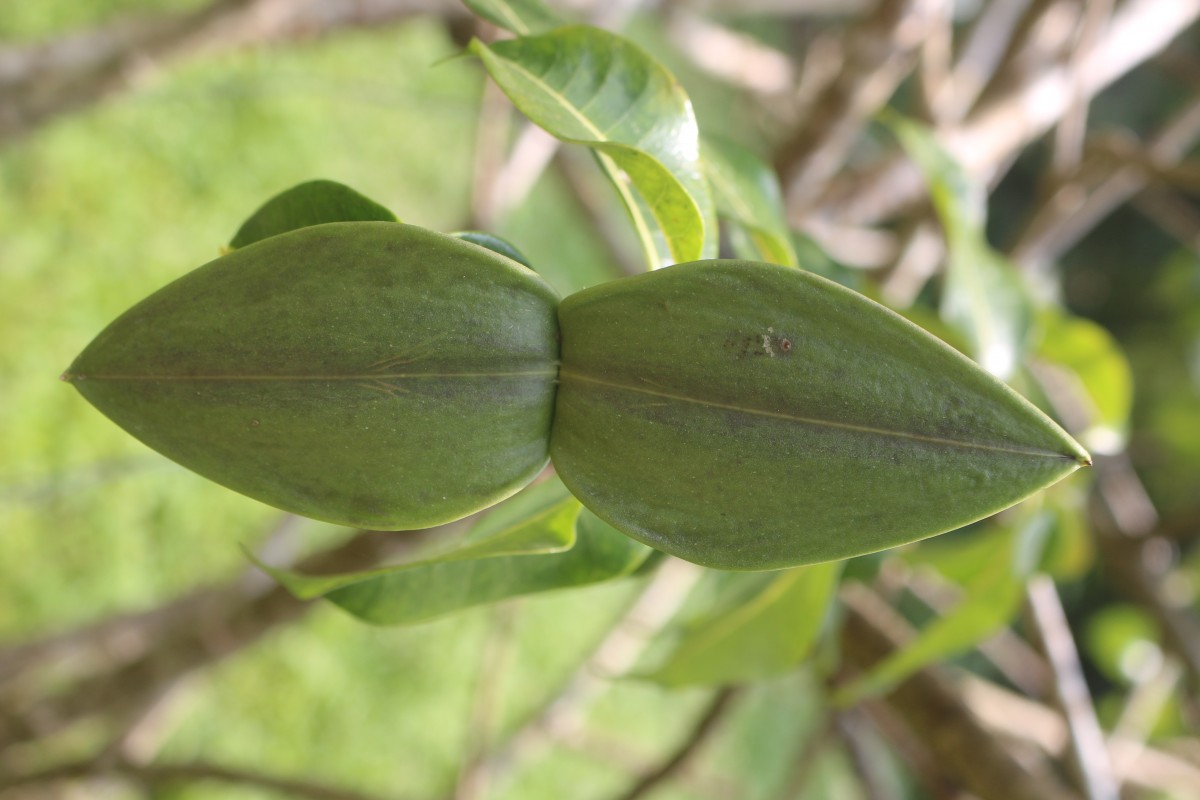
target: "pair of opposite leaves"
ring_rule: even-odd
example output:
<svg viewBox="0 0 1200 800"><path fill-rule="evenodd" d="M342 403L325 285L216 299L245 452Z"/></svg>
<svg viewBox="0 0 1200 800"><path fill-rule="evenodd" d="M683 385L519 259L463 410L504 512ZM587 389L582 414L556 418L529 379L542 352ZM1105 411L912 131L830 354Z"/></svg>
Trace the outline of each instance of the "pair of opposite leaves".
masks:
<svg viewBox="0 0 1200 800"><path fill-rule="evenodd" d="M378 529L422 528L453 520L498 502L530 482L551 460L565 485L594 513L634 539L700 564L729 569L768 569L855 556L944 532L1000 510L1090 462L1080 446L1034 406L931 335L857 293L799 270L743 261L693 262L587 289L562 300L538 275L500 254L460 239L393 222L347 222L311 226L261 240L197 269L132 307L94 340L64 375L103 413L154 449L215 481L280 508L323 520Z"/></svg>

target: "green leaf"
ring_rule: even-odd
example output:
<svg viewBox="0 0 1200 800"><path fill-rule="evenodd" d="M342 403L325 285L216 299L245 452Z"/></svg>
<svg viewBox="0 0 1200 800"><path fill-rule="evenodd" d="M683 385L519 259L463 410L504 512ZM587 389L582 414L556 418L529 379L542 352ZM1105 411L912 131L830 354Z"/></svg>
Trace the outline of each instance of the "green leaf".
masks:
<svg viewBox="0 0 1200 800"><path fill-rule="evenodd" d="M738 234L733 237L735 250L741 257L795 267L799 265L786 219L780 186L775 172L755 154L730 141L714 137L705 137L702 141L702 155L710 182L718 215L734 226Z"/></svg>
<svg viewBox="0 0 1200 800"><path fill-rule="evenodd" d="M338 576L311 576L263 567L292 592L303 599L323 596L355 616L373 624L398 625L418 623L464 609L522 595L601 582L632 574L652 550L628 538L581 508L556 479L534 489L541 495L526 508L520 494L483 519L482 526L496 513L508 514L498 531L473 532L464 547L412 563ZM551 551L530 548L536 542L565 542L569 546Z"/></svg>
<svg viewBox="0 0 1200 800"><path fill-rule="evenodd" d="M1155 620L1140 607L1128 604L1113 603L1096 610L1088 619L1083 630L1082 643L1091 662L1111 681L1119 685L1132 687L1144 682L1154 673L1156 664L1161 663L1161 633Z"/></svg>
<svg viewBox="0 0 1200 800"><path fill-rule="evenodd" d="M396 217L389 210L342 184L326 180L316 180L297 185L275 196L258 209L240 228L230 243L230 249L237 249L267 238L304 227L334 222L369 221L397 222Z"/></svg>
<svg viewBox="0 0 1200 800"><path fill-rule="evenodd" d="M441 564L506 556L544 554L568 550L575 544L576 534L575 526L581 507L556 477L526 488L497 506L471 527L466 536L451 546L408 563L343 574L313 576L268 566L251 556L255 563L274 577L299 599L315 599L338 589L384 576L410 572L405 580L411 580L416 571Z"/></svg>
<svg viewBox="0 0 1200 800"><path fill-rule="evenodd" d="M1089 320L1057 313L1046 313L1041 320L1041 337L1034 354L1044 365L1038 376L1050 380L1067 381L1070 396L1077 401L1086 426L1079 435L1083 443L1096 452L1107 453L1119 452L1124 447L1132 404L1133 380L1129 364L1116 341L1104 328ZM1050 374L1044 374L1048 366Z"/></svg>
<svg viewBox="0 0 1200 800"><path fill-rule="evenodd" d="M564 20L541 0L464 0L464 3L473 13L499 27L519 35L538 33L561 25Z"/></svg>
<svg viewBox="0 0 1200 800"><path fill-rule="evenodd" d="M1090 462L1085 451L1040 411L960 354L897 315L857 294L806 272L753 262L713 261L682 265L584 290L561 302L559 315L563 344L551 452L559 477L587 507L622 531L656 548L707 566L729 569L771 569L843 558L904 544L965 525L1008 506Z"/></svg>
<svg viewBox="0 0 1200 800"><path fill-rule="evenodd" d="M449 234L460 239L485 248L515 261L532 270L532 266L522 252L505 239L488 233L476 231L462 231Z"/></svg>
<svg viewBox="0 0 1200 800"><path fill-rule="evenodd" d="M1000 538L983 540L985 545L998 544L995 554L979 563L980 569L965 586L964 597L954 609L927 625L914 640L872 668L867 674L839 690L832 699L835 704L849 705L868 697L887 692L918 670L930 664L945 661L968 652L1009 624L1022 607L1025 582L1040 560L1051 522L1049 515L1037 513L1020 526L1004 530Z"/></svg>
<svg viewBox="0 0 1200 800"><path fill-rule="evenodd" d="M680 640L665 661L652 671L638 676L671 687L741 683L779 675L794 669L808 654L820 631L838 583L842 563L832 562L787 570L779 573L755 596L731 608L727 608L697 623Z"/></svg>
<svg viewBox="0 0 1200 800"><path fill-rule="evenodd" d="M593 27L567 26L545 34L501 41L489 46L475 39L470 50L480 57L493 79L528 118L561 140L591 146L621 193L652 267L715 255L716 231L712 200L700 161L698 129L690 101L672 75L644 51L621 37Z"/></svg>
<svg viewBox="0 0 1200 800"><path fill-rule="evenodd" d="M984 229L985 196L980 187L973 185L961 167L938 143L929 129L889 111L883 118L929 181L934 206L946 232L948 257L941 307L942 317L961 330L969 340L971 356L987 370L1003 379L1010 377L1022 361L1033 321L1033 305L1027 289L1012 264L987 244Z"/></svg>
<svg viewBox="0 0 1200 800"><path fill-rule="evenodd" d="M273 237L231 253L179 279L127 311L95 339L64 375L91 403L147 445L212 480L288 511L343 524L385 529L426 527L456 519L500 501L531 481L546 463L557 359L556 295L538 276L514 262L457 239L399 223L359 222L314 226Z"/></svg>

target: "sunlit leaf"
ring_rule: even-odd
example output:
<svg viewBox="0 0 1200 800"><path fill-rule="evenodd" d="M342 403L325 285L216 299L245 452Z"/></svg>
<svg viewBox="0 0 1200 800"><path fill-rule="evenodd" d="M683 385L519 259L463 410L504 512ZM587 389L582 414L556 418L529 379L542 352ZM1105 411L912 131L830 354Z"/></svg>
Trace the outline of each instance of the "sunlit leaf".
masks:
<svg viewBox="0 0 1200 800"><path fill-rule="evenodd" d="M1032 516L1022 525L1004 530L999 537L987 540L986 544L998 544L997 552L977 563L978 570L964 586L964 596L954 608L922 629L916 638L875 666L864 676L839 690L834 699L838 704L851 704L864 698L886 692L923 667L950 659L972 650L1011 622L1021 608L1026 580L1040 562L1051 522L1049 515L1039 513Z"/></svg>
<svg viewBox="0 0 1200 800"><path fill-rule="evenodd" d="M1095 544L1087 513L1088 492L1086 484L1071 482L1057 485L1046 492L1044 498L1045 511L1050 521L1048 537L1038 570L1057 580L1068 581L1080 579L1093 567L1095 559Z"/></svg>
<svg viewBox="0 0 1200 800"><path fill-rule="evenodd" d="M268 201L246 220L230 242L230 249L237 249L267 238L304 227L333 222L376 221L395 222L397 217L389 210L342 184L326 180L316 180L300 184L277 195Z"/></svg>
<svg viewBox="0 0 1200 800"><path fill-rule="evenodd" d="M805 272L762 263L722 261L686 264L584 290L562 301L559 314L563 345L551 451L558 475L586 506L621 530L659 549L701 564L728 569L772 569L854 556L925 538L994 513L1067 475L1089 459L1084 450L1046 416L960 354L895 314L853 292Z"/></svg>
<svg viewBox="0 0 1200 800"><path fill-rule="evenodd" d="M718 215L732 225L737 234L732 238L738 257L798 267L798 260L792 246L791 235L785 216L781 190L775 172L755 154L730 141L714 137L705 137L702 142L702 156L713 193Z"/></svg>
<svg viewBox="0 0 1200 800"><path fill-rule="evenodd" d="M387 529L427 527L464 516L501 500L532 480L546 463L557 358L556 294L539 277L516 263L457 239L399 223L361 222L310 226L239 249L177 280L130 309L100 334L64 375L98 409L154 449L209 478L265 502L307 516L350 525Z"/></svg>
<svg viewBox="0 0 1200 800"><path fill-rule="evenodd" d="M464 4L475 14L499 27L520 35L525 35L544 31L562 24L563 20L541 0L463 0Z"/></svg>
<svg viewBox="0 0 1200 800"><path fill-rule="evenodd" d="M981 187L972 183L962 169L938 143L929 129L896 114L888 113L882 117L928 180L934 206L945 230L948 250L947 266L942 291L941 313L946 320L960 329L969 339L971 356L987 370L1003 379L1010 377L1022 361L1033 319L1032 301L1020 277L1010 263L988 245L984 231L985 196Z"/></svg>
<svg viewBox="0 0 1200 800"><path fill-rule="evenodd" d="M538 497L524 504L520 494L479 523L486 527L494 513L506 518L478 535L474 530L462 547L432 558L358 573L333 576L309 576L263 567L297 596L307 599L323 596L355 616L374 624L399 625L425 621L459 610L522 595L600 582L631 574L645 560L651 549L629 539L581 508L556 479L527 492ZM530 548L531 543L563 543L551 550Z"/></svg>
<svg viewBox="0 0 1200 800"><path fill-rule="evenodd" d="M532 269L532 266L524 255L513 244L502 238L488 233L476 231L463 231L451 233L450 235L500 254Z"/></svg>
<svg viewBox="0 0 1200 800"><path fill-rule="evenodd" d="M1041 337L1034 354L1043 363L1038 373L1044 381L1065 383L1061 390L1077 407L1074 411L1086 427L1078 434L1084 445L1097 452L1110 453L1119 451L1124 445L1132 402L1132 377L1129 365L1118 344L1106 330L1090 320L1056 313L1046 313L1041 318Z"/></svg>
<svg viewBox="0 0 1200 800"><path fill-rule="evenodd" d="M1133 685L1146 680L1162 662L1161 634L1154 620L1138 607L1124 604L1112 604L1097 611L1088 620L1083 630L1082 643L1090 660L1107 677L1118 684Z"/></svg>
<svg viewBox="0 0 1200 800"><path fill-rule="evenodd" d="M473 40L470 50L480 57L493 79L528 118L561 140L587 145L595 151L624 199L652 267L715 255L716 231L712 200L700 161L698 129L689 99L670 73L636 45L606 31L586 26L567 26L539 36L527 36L488 45Z"/></svg>
<svg viewBox="0 0 1200 800"><path fill-rule="evenodd" d="M667 686L712 685L739 683L778 675L794 669L808 654L821 628L841 570L840 561L791 569L778 573L752 598L695 623L689 632L682 637L666 660L654 670L639 676Z"/></svg>

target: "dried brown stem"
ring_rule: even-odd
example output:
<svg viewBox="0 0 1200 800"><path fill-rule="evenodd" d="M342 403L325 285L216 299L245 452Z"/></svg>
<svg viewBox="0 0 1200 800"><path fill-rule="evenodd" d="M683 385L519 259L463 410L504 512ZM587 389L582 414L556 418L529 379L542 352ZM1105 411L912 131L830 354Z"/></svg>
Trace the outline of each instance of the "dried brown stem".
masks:
<svg viewBox="0 0 1200 800"><path fill-rule="evenodd" d="M1089 99L1084 90L1084 78L1081 66L1088 53L1092 50L1101 32L1108 22L1113 10L1114 0L1091 0L1084 4L1076 38L1069 62L1069 70L1072 78L1071 95L1067 109L1055 130L1052 159L1052 171L1060 175L1076 168L1082 160L1086 133Z"/></svg>
<svg viewBox="0 0 1200 800"><path fill-rule="evenodd" d="M253 787L290 798L302 798L306 800L377 800L377 796L306 781L276 777L256 772L231 768L207 762L167 763L141 765L118 759L110 761L83 761L66 764L6 780L0 779L0 796L23 789L73 782L85 782L116 778L150 791L184 783L218 783Z"/></svg>
<svg viewBox="0 0 1200 800"><path fill-rule="evenodd" d="M656 767L656 761L647 757L643 749L612 734L601 734L588 730L581 730L557 740L557 744L593 761L623 772L638 774L649 772ZM698 797L714 800L728 800L742 794L738 785L727 776L706 767L703 762L695 762L674 777L675 784Z"/></svg>
<svg viewBox="0 0 1200 800"><path fill-rule="evenodd" d="M1175 190L1162 186L1153 186L1148 187L1133 200L1133 206L1163 231L1177 240L1182 247L1194 250L1200 250L1200 214L1192 204Z"/></svg>
<svg viewBox="0 0 1200 800"><path fill-rule="evenodd" d="M1149 184L1153 171L1166 169L1183 158L1200 135L1200 97L1187 104L1166 123L1160 131L1149 138L1144 148L1121 142L1110 142L1108 146L1094 148L1074 174L1064 177L1030 215L1029 222L1012 249L1012 257L1024 267L1037 269L1053 262L1081 239L1115 209L1135 196Z"/></svg>
<svg viewBox="0 0 1200 800"><path fill-rule="evenodd" d="M806 738L801 742L788 773L787 778L777 794L773 796L775 800L791 800L804 796L803 791L816 764L827 755L831 747L836 747L835 722L833 715L826 714L820 725Z"/></svg>
<svg viewBox="0 0 1200 800"><path fill-rule="evenodd" d="M559 692L528 720L506 741L484 757L466 765L464 775L480 772L484 773L480 780L494 787L521 764L530 760L552 741L573 738L582 728L583 713L594 699L606 688L608 680L623 674L632 668L650 641L675 614L701 574L701 567L669 557L657 570L627 611Z"/></svg>
<svg viewBox="0 0 1200 800"><path fill-rule="evenodd" d="M1072 71L1071 66L1061 65L1038 71L1003 93L984 101L961 126L943 135L942 142L976 179L991 179L1012 156L1056 124L1069 109L1073 87L1081 86L1082 96L1089 99L1140 64L1163 50L1171 41L1200 18L1200 0L1130 0L1120 7L1093 47ZM862 225L887 219L919 198L925 190L918 170L904 159L896 158L882 164L868 175L845 177L832 182L820 205L824 213L845 224ZM808 208L801 204L788 208L794 223L802 223Z"/></svg>
<svg viewBox="0 0 1200 800"><path fill-rule="evenodd" d="M174 684L197 669L211 665L245 648L276 628L304 616L312 604L298 600L279 585L265 591L248 591L240 578L218 590L228 601L194 608L194 615L178 616L170 628L162 630L149 648L136 659L114 665L110 670L83 678L56 695L42 696L15 709L0 712L0 752L14 744L52 735L83 719L103 714L121 722L143 713ZM303 560L298 567L307 572L344 572L375 565L384 558L395 557L427 541L429 536L467 523L469 519L425 531L401 533L360 532L343 544Z"/></svg>
<svg viewBox="0 0 1200 800"><path fill-rule="evenodd" d="M1019 758L984 726L965 703L958 687L943 668L927 667L914 674L890 692L885 699L915 737L932 752L941 769L953 777L962 787L986 800L1006 800L1015 796L1032 800L1063 800L1078 796L1068 787L1063 785L1044 762L1027 762ZM906 644L912 636L911 628L879 596L860 584L845 584L841 593L845 615L841 640L843 657L847 664L858 670L866 670Z"/></svg>
<svg viewBox="0 0 1200 800"><path fill-rule="evenodd" d="M618 800L639 800L664 783L670 780L687 766L717 731L739 693L739 687L723 687L716 692L685 738L662 763L644 775L629 789L618 796Z"/></svg>
<svg viewBox="0 0 1200 800"><path fill-rule="evenodd" d="M961 689L964 700L980 720L998 736L1033 745L1054 758L1066 755L1070 743L1066 722L1056 710L972 676L962 676ZM1165 793L1171 796L1184 796L1200 783L1200 767L1166 751L1147 746L1143 741L1115 734L1107 742L1108 753L1120 781L1153 792Z"/></svg>
<svg viewBox="0 0 1200 800"><path fill-rule="evenodd" d="M959 56L953 67L948 86L939 101L936 118L944 124L957 123L974 105L987 83L998 71L1006 51L1031 0L993 0L984 5L965 37Z"/></svg>
<svg viewBox="0 0 1200 800"><path fill-rule="evenodd" d="M452 0L214 0L210 4L189 12L129 19L33 45L17 45L0 49L0 86L5 98L0 104L0 142L22 136L54 118L84 108L136 82L139 76L168 62L201 53L262 43L316 37L344 28L374 26L422 15L463 16L466 9Z"/></svg>
<svg viewBox="0 0 1200 800"><path fill-rule="evenodd" d="M489 634L482 650L474 699L468 729L465 764L477 763L488 751L494 734L502 703L502 687L510 666L513 644L513 633L519 599L496 606L492 611ZM455 800L481 800L488 795L487 774L482 771L464 770L454 793Z"/></svg>
<svg viewBox="0 0 1200 800"><path fill-rule="evenodd" d="M912 69L917 51L942 0L881 0L875 10L851 31L843 48L847 59L838 78L828 85L795 135L777 150L776 168L783 181L794 220L801 220L812 211L814 201L828 182L840 170L867 119L885 104L901 81Z"/></svg>
<svg viewBox="0 0 1200 800"><path fill-rule="evenodd" d="M869 740L877 737L864 714L851 710L836 715L836 730L847 751L853 766L853 770L867 800L895 800L895 794L889 790L885 776L881 772L881 765L869 745Z"/></svg>
<svg viewBox="0 0 1200 800"><path fill-rule="evenodd" d="M1052 671L1055 698L1066 720L1070 738L1070 753L1087 800L1118 800L1119 794L1105 742L1083 674L1071 631L1052 579L1044 575L1038 575L1029 580L1026 595L1030 615Z"/></svg>
<svg viewBox="0 0 1200 800"><path fill-rule="evenodd" d="M1200 621L1189 606L1181 604L1164 591L1162 578L1166 565L1153 553L1172 547L1167 541L1157 536L1131 536L1119 530L1110 509L1104 508L1093 515L1098 532L1096 541L1105 572L1121 592L1144 608L1158 623L1162 631L1167 649L1181 658L1189 672L1193 689L1200 683Z"/></svg>
<svg viewBox="0 0 1200 800"><path fill-rule="evenodd" d="M1168 649L1177 655L1187 667L1193 688L1200 685L1200 619L1190 606L1173 599L1164 591L1162 579L1170 561L1155 554L1171 551L1171 543L1158 532L1159 516L1127 453L1096 456L1093 525L1099 555L1105 571L1119 590L1146 610L1160 625ZM1073 384L1048 380L1045 370L1034 370L1034 374L1044 388L1051 403L1073 431L1090 422L1071 411L1080 404L1071 394Z"/></svg>
<svg viewBox="0 0 1200 800"><path fill-rule="evenodd" d="M796 84L795 67L786 55L762 44L754 38L714 23L694 14L681 10L670 16L668 31L672 41L696 66L717 78L741 89L762 96L763 100L774 106L786 102L786 96Z"/></svg>
<svg viewBox="0 0 1200 800"><path fill-rule="evenodd" d="M979 644L978 650L1000 673L1007 681L1028 695L1039 697L1048 696L1053 678L1045 661L1033 648L1010 629L1004 628L989 639ZM939 614L947 614L962 598L962 593L958 587L942 578L933 570L917 570L906 580L905 587L918 599Z"/></svg>

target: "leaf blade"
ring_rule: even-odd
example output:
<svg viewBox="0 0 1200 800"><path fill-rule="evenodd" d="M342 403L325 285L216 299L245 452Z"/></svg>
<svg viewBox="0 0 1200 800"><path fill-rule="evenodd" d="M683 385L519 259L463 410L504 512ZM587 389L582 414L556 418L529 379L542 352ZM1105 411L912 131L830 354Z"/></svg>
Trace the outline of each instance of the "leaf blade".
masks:
<svg viewBox="0 0 1200 800"><path fill-rule="evenodd" d="M1117 342L1107 330L1086 318L1047 312L1041 316L1040 339L1034 350L1036 374L1040 379L1066 383L1068 391L1080 407L1077 411L1081 441L1095 452L1116 453L1125 444L1133 401L1133 377L1129 363Z"/></svg>
<svg viewBox="0 0 1200 800"><path fill-rule="evenodd" d="M506 498L533 479L546 463L557 360L556 294L540 278L511 261L456 239L398 223L333 223L281 234L234 252L179 279L127 311L88 346L65 375L93 405L149 446L207 477L257 499L316 519L380 529L427 527L461 517Z"/></svg>
<svg viewBox="0 0 1200 800"><path fill-rule="evenodd" d="M238 249L270 237L308 226L336 222L371 221L396 222L397 218L391 211L345 185L330 180L315 180L300 184L284 191L269 200L244 222L230 242L229 249Z"/></svg>
<svg viewBox="0 0 1200 800"><path fill-rule="evenodd" d="M498 42L490 46L476 40L469 46L504 92L527 117L563 141L586 145L603 153L602 163L621 193L649 258L659 266L663 260L647 233L652 224L663 234L671 261L680 262L715 254L715 218L711 196L700 162L698 130L689 99L670 73L637 46L608 32L584 26L566 26L545 34ZM640 195L641 203L628 194L631 189Z"/></svg>
<svg viewBox="0 0 1200 800"><path fill-rule="evenodd" d="M989 371L1003 379L1011 377L1023 359L1033 321L1033 301L1012 264L988 245L984 230L986 196L977 185L973 184L962 168L937 142L930 130L898 114L887 112L882 118L926 177L935 209L946 232L948 256L940 313L947 322L959 328L969 341L972 357Z"/></svg>
<svg viewBox="0 0 1200 800"><path fill-rule="evenodd" d="M915 638L877 664L855 681L840 688L833 698L834 704L846 706L889 691L912 674L928 665L949 660L972 650L1010 623L1023 605L1025 582L1041 557L1049 529L1049 515L1035 515L1022 526L1000 531L997 552L978 567L978 571L966 585L963 598L953 609L926 625Z"/></svg>
<svg viewBox="0 0 1200 800"><path fill-rule="evenodd" d="M826 611L834 596L842 566L839 561L781 571L757 594L745 602L721 610L697 624L677 644L667 658L653 670L636 676L673 688L697 685L727 685L778 676L792 670L808 655L821 629Z"/></svg>
<svg viewBox="0 0 1200 800"><path fill-rule="evenodd" d="M797 267L799 262L792 244L777 176L757 155L731 141L707 135L702 141L702 155L713 192L717 213L742 231L748 247L740 248L739 257Z"/></svg>
<svg viewBox="0 0 1200 800"><path fill-rule="evenodd" d="M463 0L465 5L476 15L504 29L519 35L525 35L541 32L562 24L563 20L548 6L541 0Z"/></svg>
<svg viewBox="0 0 1200 800"><path fill-rule="evenodd" d="M704 565L727 569L773 569L853 556L924 538L987 516L1060 479L1088 460L1086 453L1045 415L952 349L881 306L811 274L772 265L725 261L689 263L586 290L564 300L559 309L564 348L550 453L558 474L580 500L609 523L652 546Z"/></svg>
<svg viewBox="0 0 1200 800"><path fill-rule="evenodd" d="M465 609L520 596L597 583L629 576L649 557L650 549L616 531L585 510L557 481L550 481L549 493L557 493L557 501L532 524L553 527L551 538L571 539L571 547L554 552L516 552L471 558L461 549L433 559L358 573L325 578L263 567L296 595L306 599L321 596L358 618L376 625L403 625L420 623ZM515 531L517 538L531 539L544 538L539 533L527 531Z"/></svg>

